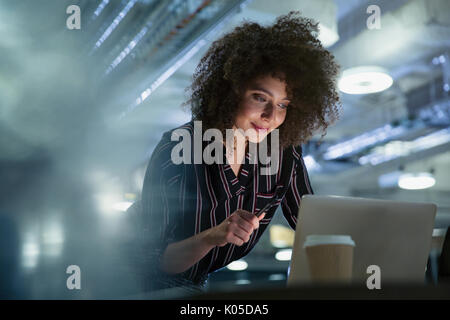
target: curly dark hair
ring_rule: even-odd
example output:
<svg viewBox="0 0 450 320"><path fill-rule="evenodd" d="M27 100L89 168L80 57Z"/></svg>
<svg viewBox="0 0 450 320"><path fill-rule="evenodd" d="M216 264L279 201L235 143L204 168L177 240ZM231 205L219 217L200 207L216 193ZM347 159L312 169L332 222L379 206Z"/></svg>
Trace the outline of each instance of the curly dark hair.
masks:
<svg viewBox="0 0 450 320"><path fill-rule="evenodd" d="M338 119L341 105L336 88L336 78L339 72L339 66L334 60L334 56L322 46L317 37L319 25L312 20L301 16L299 11L292 11L286 15L278 17L274 24L266 27L254 22L246 21L232 31L213 43L195 70L192 85L186 89L190 91L190 99L183 104L191 109L193 120L201 120L203 129L217 128L225 135L225 129L232 128L238 110L239 104L249 83L256 78L269 75L285 82L290 103L288 107L285 121L279 128L280 146L285 148L291 145L296 146L309 140L316 130L322 128L322 139L329 125Z"/></svg>

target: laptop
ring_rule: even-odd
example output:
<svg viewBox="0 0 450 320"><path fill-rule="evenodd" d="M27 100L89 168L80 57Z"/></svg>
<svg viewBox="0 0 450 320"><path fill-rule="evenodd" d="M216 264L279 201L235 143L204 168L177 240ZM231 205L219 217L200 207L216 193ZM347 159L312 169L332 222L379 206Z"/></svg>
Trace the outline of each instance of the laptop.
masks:
<svg viewBox="0 0 450 320"><path fill-rule="evenodd" d="M390 283L397 284L412 283L417 284L424 283L427 261L431 247L432 235L437 206L431 203L417 203L348 197L334 196L303 195L299 210L298 219L287 284L288 286L302 284L311 284L309 269L303 245L307 235L350 235L355 243L353 259L353 271L351 283L355 285L365 285L371 275L369 266L374 265L379 266L381 283Z"/></svg>

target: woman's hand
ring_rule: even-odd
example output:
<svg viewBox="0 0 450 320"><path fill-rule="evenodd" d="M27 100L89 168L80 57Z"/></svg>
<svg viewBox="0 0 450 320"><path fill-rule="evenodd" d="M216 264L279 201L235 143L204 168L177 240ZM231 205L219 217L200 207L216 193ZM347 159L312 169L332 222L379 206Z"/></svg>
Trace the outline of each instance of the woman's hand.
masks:
<svg viewBox="0 0 450 320"><path fill-rule="evenodd" d="M187 270L205 256L210 250L216 246L223 246L230 243L240 246L249 241L250 237L254 230L258 228L260 220L264 218L265 212L258 218L252 213L244 210L238 209L229 217L217 226L206 230L187 239L177 242L169 244L166 249L162 257L160 265L161 270L167 273L172 274L183 272Z"/></svg>
<svg viewBox="0 0 450 320"><path fill-rule="evenodd" d="M215 246L223 246L230 243L240 246L249 241L250 237L254 230L259 229L259 222L265 217L265 213L258 217L249 211L238 209L224 221L218 225L208 230L208 233L206 238L209 243Z"/></svg>

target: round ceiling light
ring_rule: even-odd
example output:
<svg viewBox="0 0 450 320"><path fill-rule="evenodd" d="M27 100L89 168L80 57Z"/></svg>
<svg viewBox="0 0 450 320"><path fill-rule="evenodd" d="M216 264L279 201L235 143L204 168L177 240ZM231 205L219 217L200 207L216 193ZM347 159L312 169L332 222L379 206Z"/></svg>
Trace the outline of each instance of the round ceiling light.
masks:
<svg viewBox="0 0 450 320"><path fill-rule="evenodd" d="M344 70L342 76L338 82L338 86L341 91L348 94L366 94L378 92L385 90L391 86L393 82L392 77L382 68L374 66L361 66Z"/></svg>
<svg viewBox="0 0 450 320"><path fill-rule="evenodd" d="M415 174L404 174L400 176L398 182L398 186L403 189L412 190L417 190L424 189L432 187L435 183L435 179L432 174L428 173L419 173Z"/></svg>
<svg viewBox="0 0 450 320"><path fill-rule="evenodd" d="M242 260L239 260L232 262L228 265L227 264L227 269L231 270L232 271L241 271L247 269L248 265L246 261Z"/></svg>
<svg viewBox="0 0 450 320"><path fill-rule="evenodd" d="M292 249L285 249L278 251L275 255L275 259L279 261L287 261L291 260L292 253Z"/></svg>

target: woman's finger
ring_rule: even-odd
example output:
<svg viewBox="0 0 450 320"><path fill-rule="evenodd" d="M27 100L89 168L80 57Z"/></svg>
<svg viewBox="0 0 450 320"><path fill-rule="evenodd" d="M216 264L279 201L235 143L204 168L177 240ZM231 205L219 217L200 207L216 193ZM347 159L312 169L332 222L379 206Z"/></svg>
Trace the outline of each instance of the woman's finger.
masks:
<svg viewBox="0 0 450 320"><path fill-rule="evenodd" d="M237 216L236 221L237 225L241 228L247 233L252 233L254 229L254 225L246 220L239 216Z"/></svg>
<svg viewBox="0 0 450 320"><path fill-rule="evenodd" d="M259 226L259 221L257 216L248 211L242 210L238 212L239 216L247 221L253 225L253 229L257 229Z"/></svg>
<svg viewBox="0 0 450 320"><path fill-rule="evenodd" d="M232 223L230 226L230 230L236 237L240 238L243 242L247 242L251 233L247 232L243 229L236 223Z"/></svg>

